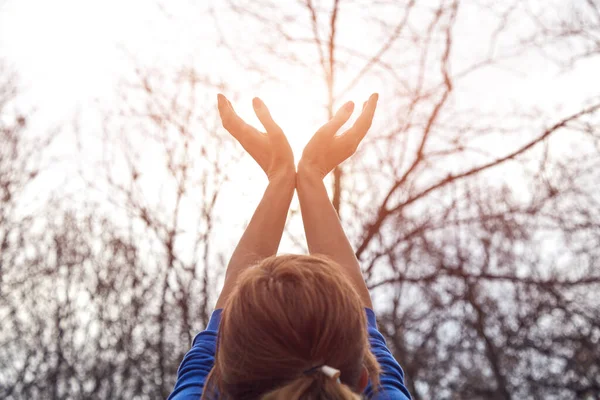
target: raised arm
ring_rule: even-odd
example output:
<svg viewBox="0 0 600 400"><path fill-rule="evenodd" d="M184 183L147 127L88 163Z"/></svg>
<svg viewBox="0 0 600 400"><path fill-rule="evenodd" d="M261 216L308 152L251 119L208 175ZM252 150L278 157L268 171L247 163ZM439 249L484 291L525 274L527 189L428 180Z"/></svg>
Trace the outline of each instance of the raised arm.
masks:
<svg viewBox="0 0 600 400"><path fill-rule="evenodd" d="M222 308L233 288L239 273L248 267L265 258L276 254L282 235L289 207L292 199L295 186L295 169L292 150L282 130L273 120L267 108L262 101L257 98L253 99L253 106L256 114L265 129L266 133L261 132L244 122L235 112L231 104L223 95L218 94L218 107L224 128L232 134L261 167L267 175L269 182L262 199L232 255L226 271L224 286L216 304L216 308Z"/></svg>
<svg viewBox="0 0 600 400"><path fill-rule="evenodd" d="M306 237L310 253L326 255L341 265L346 274L350 279L361 298L365 307L372 308L372 302L357 259L353 250L344 232L337 214L329 199L322 179L339 164L352 155L370 127L378 99L378 94L373 94L365 104L361 114L354 125L342 135L336 136L336 133L350 117L355 105L351 102L346 103L329 122L319 129L304 150L298 168L296 183Z"/></svg>

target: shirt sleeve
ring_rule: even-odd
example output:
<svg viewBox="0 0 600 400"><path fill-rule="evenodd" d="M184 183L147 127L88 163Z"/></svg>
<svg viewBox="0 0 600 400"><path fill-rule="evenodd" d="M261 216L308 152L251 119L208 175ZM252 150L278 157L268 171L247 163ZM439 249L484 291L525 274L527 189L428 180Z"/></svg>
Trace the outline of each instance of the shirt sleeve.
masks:
<svg viewBox="0 0 600 400"><path fill-rule="evenodd" d="M374 311L365 307L368 323L368 330L370 346L373 353L381 366L380 385L377 392L374 390L370 381L364 392L367 399L384 400L410 400L411 396L404 383L404 373L401 367L388 348L384 337L378 330Z"/></svg>
<svg viewBox="0 0 600 400"><path fill-rule="evenodd" d="M190 399L198 400L202 394L205 381L214 364L214 360L216 345L217 333L221 318L222 309L217 309L212 314L206 329L198 334L194 339L191 349L187 352L182 361L178 370L177 379L174 389L167 400L186 400Z"/></svg>

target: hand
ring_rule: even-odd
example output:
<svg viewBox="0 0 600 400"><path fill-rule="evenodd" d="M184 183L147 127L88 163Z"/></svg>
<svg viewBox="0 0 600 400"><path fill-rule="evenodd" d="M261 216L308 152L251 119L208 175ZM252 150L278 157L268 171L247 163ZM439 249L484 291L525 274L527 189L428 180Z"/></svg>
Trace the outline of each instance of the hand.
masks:
<svg viewBox="0 0 600 400"><path fill-rule="evenodd" d="M337 132L341 127L350 117L354 108L354 102L349 102L340 108L331 120L320 128L306 146L303 152L298 169L303 171L307 171L317 174L321 180L333 169L353 154L371 126L379 94L375 93L364 103L362 112L353 126L341 135L336 136Z"/></svg>
<svg viewBox="0 0 600 400"><path fill-rule="evenodd" d="M223 126L244 148L260 166L267 175L269 181L282 176L287 176L295 174L295 168L292 150L282 129L274 122L266 105L258 98L253 98L253 108L258 118L265 129L266 133L260 131L246 123L237 115L229 101L222 94L218 94L218 107Z"/></svg>

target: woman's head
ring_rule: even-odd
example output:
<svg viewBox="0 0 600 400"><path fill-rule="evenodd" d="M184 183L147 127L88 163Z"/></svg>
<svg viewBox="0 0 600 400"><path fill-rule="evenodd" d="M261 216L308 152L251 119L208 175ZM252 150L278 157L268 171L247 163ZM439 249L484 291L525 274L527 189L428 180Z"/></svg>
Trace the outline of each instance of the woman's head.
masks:
<svg viewBox="0 0 600 400"><path fill-rule="evenodd" d="M365 312L358 296L338 265L324 257L316 256L289 255L268 258L240 275L236 288L225 304L220 325L214 367L209 376L205 390L206 399L214 389L224 398L245 399L347 399L363 390L369 375L374 383L378 382L379 366L369 347ZM340 383L315 369L308 373L304 372L325 364L341 371Z"/></svg>

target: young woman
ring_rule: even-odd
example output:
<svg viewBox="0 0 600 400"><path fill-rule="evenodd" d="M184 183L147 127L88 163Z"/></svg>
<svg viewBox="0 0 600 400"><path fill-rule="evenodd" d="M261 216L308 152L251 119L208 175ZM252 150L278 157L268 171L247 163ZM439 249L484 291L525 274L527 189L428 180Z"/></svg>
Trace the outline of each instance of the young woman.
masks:
<svg viewBox="0 0 600 400"><path fill-rule="evenodd" d="M336 166L352 155L370 127L378 99L374 93L365 104L355 124L342 135L335 135L351 115L355 105L351 102L346 103L331 120L319 129L304 150L296 172L292 151L282 130L273 120L266 106L256 97L253 102L255 112L267 133L262 133L244 122L234 111L230 102L222 95L218 95L218 106L223 125L258 163L267 175L269 182L264 195L232 256L226 271L224 286L206 330L198 334L179 367L176 385L169 399L270 399L274 400L303 399L358 399L362 397L382 399L411 399L403 380L403 371L386 346L383 336L378 332L370 296L357 260L328 196L322 180ZM275 256L281 239L288 210L295 188L298 192L303 221L310 255Z"/></svg>

